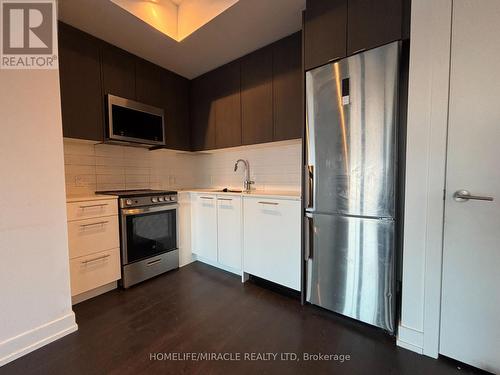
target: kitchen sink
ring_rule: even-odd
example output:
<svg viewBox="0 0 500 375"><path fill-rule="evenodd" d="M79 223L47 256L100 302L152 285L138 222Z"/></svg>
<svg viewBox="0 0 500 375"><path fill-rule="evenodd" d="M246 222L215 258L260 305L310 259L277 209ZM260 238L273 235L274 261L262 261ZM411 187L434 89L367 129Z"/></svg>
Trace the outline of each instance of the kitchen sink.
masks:
<svg viewBox="0 0 500 375"><path fill-rule="evenodd" d="M215 192L219 192L234 193L242 193L242 190L235 189L231 189L225 188L224 189L218 190Z"/></svg>

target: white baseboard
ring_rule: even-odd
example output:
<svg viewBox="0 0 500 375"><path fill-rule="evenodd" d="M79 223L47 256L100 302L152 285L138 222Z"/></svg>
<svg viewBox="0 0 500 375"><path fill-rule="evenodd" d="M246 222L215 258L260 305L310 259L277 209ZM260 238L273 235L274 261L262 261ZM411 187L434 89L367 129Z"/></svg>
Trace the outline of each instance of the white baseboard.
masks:
<svg viewBox="0 0 500 375"><path fill-rule="evenodd" d="M196 260L214 267L222 269L226 271L237 275L240 276L242 275L242 271L240 270L235 269L231 267L226 266L217 262L212 261L204 258L197 255L193 254L193 256Z"/></svg>
<svg viewBox="0 0 500 375"><path fill-rule="evenodd" d="M399 325L398 331L397 342L396 340L397 345L408 350L415 352L419 354L423 354L423 332L407 327L403 325Z"/></svg>
<svg viewBox="0 0 500 375"><path fill-rule="evenodd" d="M108 292L117 288L117 281L112 282L99 287L86 292L84 292L75 296L72 296L72 305L75 305L86 300L93 298L97 296Z"/></svg>
<svg viewBox="0 0 500 375"><path fill-rule="evenodd" d="M196 261L196 257L193 253L191 256L186 259L182 259L181 257L179 267L182 267L192 263L195 261Z"/></svg>
<svg viewBox="0 0 500 375"><path fill-rule="evenodd" d="M75 316L73 312L71 312L57 319L42 325L1 342L0 343L0 367L22 356L77 330L78 327L75 321Z"/></svg>
<svg viewBox="0 0 500 375"><path fill-rule="evenodd" d="M412 351L419 354L423 354L423 348L419 347L409 343L405 342L401 340L397 339L396 342L397 346L401 347L408 350Z"/></svg>

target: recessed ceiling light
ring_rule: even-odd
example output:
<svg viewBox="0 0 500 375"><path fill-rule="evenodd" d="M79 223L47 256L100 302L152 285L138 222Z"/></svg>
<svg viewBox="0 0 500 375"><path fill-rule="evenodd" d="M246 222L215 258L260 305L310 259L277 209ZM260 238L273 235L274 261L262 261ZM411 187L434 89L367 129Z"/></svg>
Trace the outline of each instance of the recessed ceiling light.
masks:
<svg viewBox="0 0 500 375"><path fill-rule="evenodd" d="M109 0L136 17L147 23L164 34L179 42L212 20L238 2L240 0L138 0Z"/></svg>

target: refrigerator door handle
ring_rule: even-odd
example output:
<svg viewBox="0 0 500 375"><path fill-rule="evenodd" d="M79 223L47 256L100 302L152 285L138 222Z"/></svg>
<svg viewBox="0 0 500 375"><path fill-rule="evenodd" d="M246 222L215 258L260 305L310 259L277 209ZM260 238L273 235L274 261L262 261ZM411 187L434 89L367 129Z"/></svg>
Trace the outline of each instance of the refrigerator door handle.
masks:
<svg viewBox="0 0 500 375"><path fill-rule="evenodd" d="M308 165L305 170L306 178L306 185L307 183L306 189L307 193L306 208L313 208L314 182L314 168L312 165Z"/></svg>
<svg viewBox="0 0 500 375"><path fill-rule="evenodd" d="M314 230L314 226L312 214L306 213L305 216L305 231L304 229L305 237L305 249L304 260L306 261L313 258L313 246Z"/></svg>

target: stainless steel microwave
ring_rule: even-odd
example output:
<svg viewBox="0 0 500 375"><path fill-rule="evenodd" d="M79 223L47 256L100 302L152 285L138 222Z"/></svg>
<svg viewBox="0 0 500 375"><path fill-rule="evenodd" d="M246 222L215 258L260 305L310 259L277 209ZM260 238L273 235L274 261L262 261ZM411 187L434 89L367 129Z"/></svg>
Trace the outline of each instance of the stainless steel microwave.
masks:
<svg viewBox="0 0 500 375"><path fill-rule="evenodd" d="M164 111L165 110L131 100L109 94L107 95L108 123L106 141L109 143L127 143L144 146L153 145L165 145L165 132Z"/></svg>

